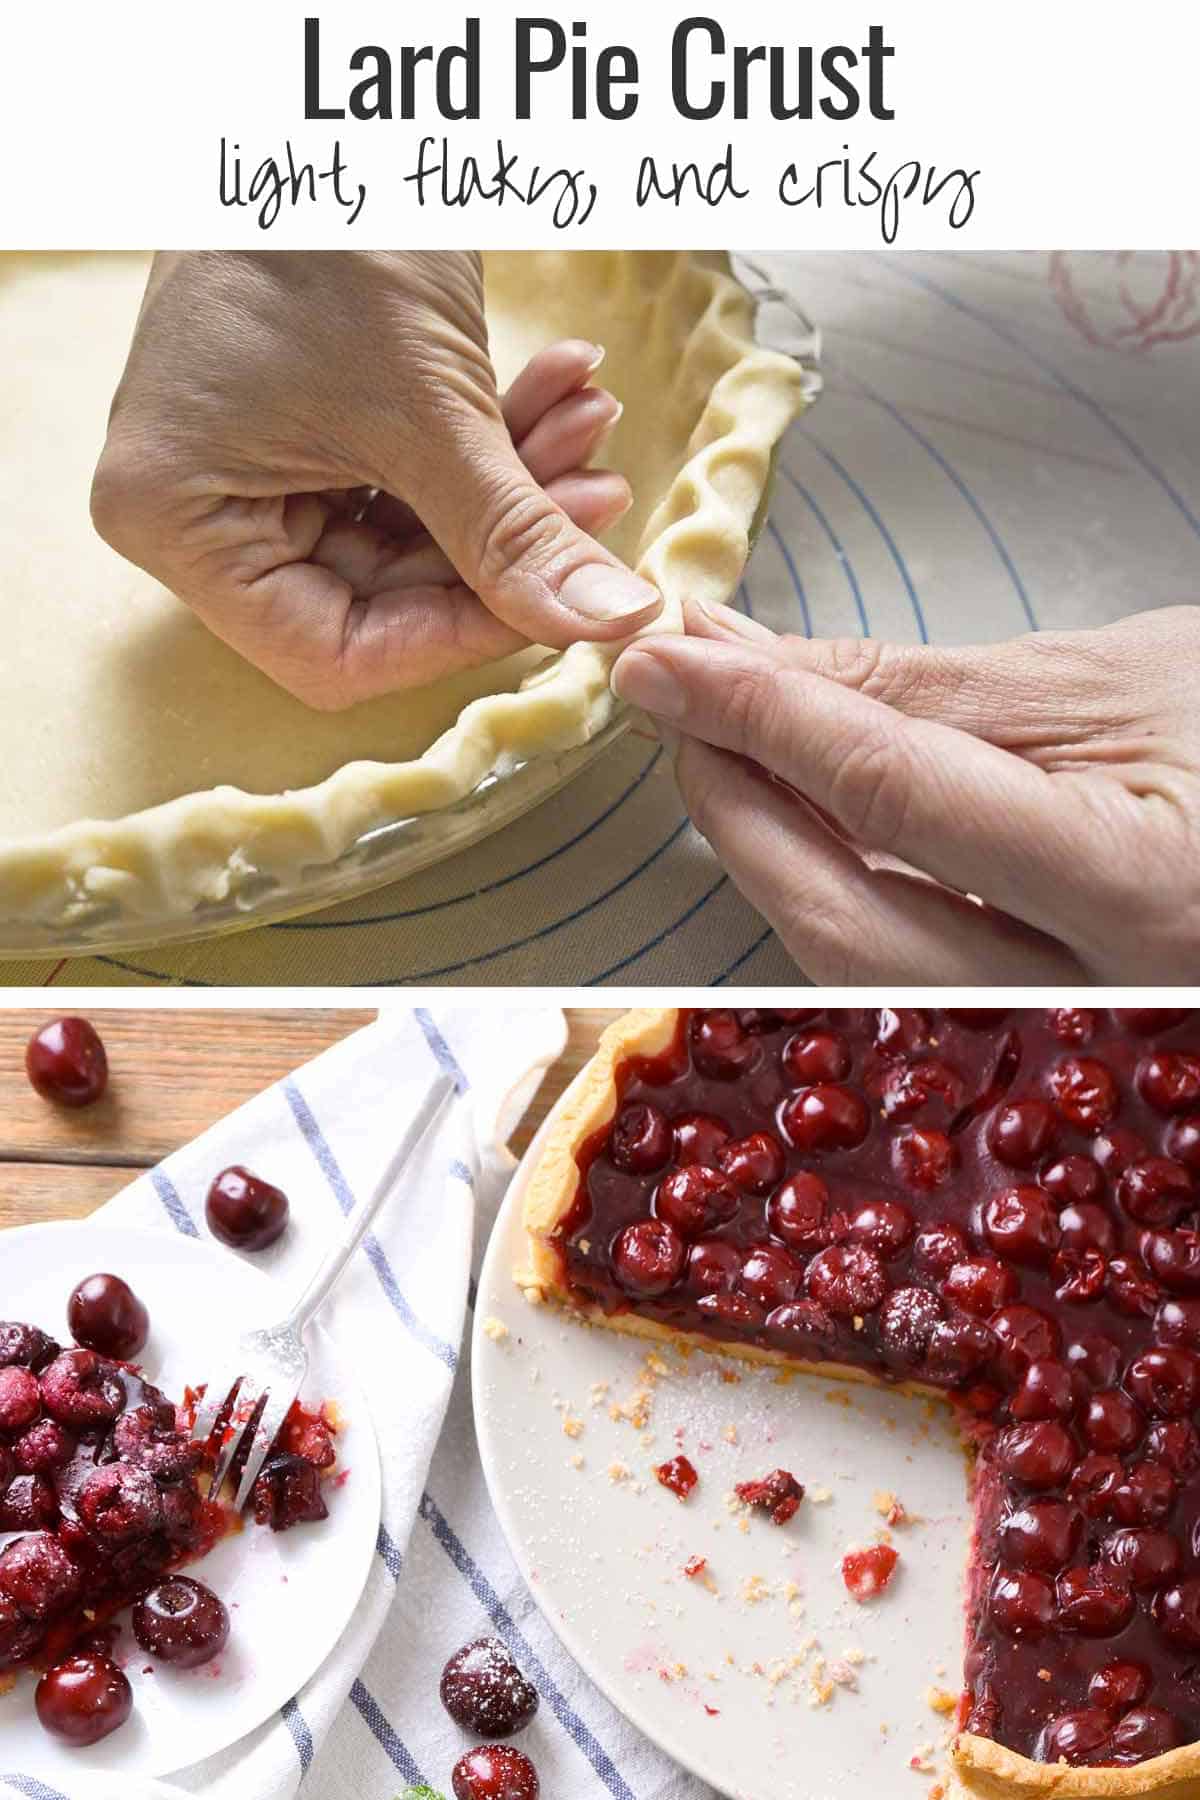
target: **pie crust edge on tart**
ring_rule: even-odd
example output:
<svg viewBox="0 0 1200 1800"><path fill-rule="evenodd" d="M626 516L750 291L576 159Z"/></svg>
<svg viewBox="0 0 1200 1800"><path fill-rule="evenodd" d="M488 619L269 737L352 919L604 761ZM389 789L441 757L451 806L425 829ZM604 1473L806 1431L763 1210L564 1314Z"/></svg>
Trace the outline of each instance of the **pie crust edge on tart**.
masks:
<svg viewBox="0 0 1200 1800"><path fill-rule="evenodd" d="M293 885L306 869L332 864L368 832L409 816L437 811L465 798L485 780L535 756L560 752L592 739L614 711L608 673L621 645L578 643L541 661L515 689L474 698L420 756L401 762L350 760L317 784L267 794L212 784L110 820L87 818L0 845L0 916L44 922L79 921L114 908L133 919L177 916L205 903L223 903L268 881ZM793 357L758 347L754 337L756 302L729 271L727 258L678 253L561 253L563 284L571 257L587 254L606 266L613 305L653 301L655 327L675 316L679 335L664 346L658 407L668 408L675 378L707 384L707 397L644 527L631 564L664 595L664 613L651 629L681 630L683 596L716 602L729 597L741 576L778 441L819 384Z"/></svg>
<svg viewBox="0 0 1200 1800"><path fill-rule="evenodd" d="M557 1305L585 1322L639 1338L833 1378L872 1382L870 1371L833 1362L807 1363L774 1349L682 1331L629 1311L606 1314L600 1306L579 1304L565 1283L554 1233L574 1207L579 1185L578 1150L613 1121L619 1107L618 1079L621 1066L631 1058L661 1056L675 1041L681 1008L637 1008L621 1016L604 1030L596 1051L554 1110L544 1143L527 1183L523 1213L524 1242L513 1278L530 1303ZM983 1800L1127 1800L1153 1794L1157 1800L1193 1800L1200 1791L1200 1742L1184 1745L1132 1766L1075 1767L1064 1763L1039 1763L992 1740L967 1732L957 1733L950 1754L951 1792ZM902 1381L888 1385L946 1400L944 1391L918 1383Z"/></svg>

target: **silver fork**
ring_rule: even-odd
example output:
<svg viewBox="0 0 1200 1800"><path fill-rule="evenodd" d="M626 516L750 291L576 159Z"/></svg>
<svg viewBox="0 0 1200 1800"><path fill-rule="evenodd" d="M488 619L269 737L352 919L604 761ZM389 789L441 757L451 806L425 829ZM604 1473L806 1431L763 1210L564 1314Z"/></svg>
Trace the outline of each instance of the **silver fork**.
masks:
<svg viewBox="0 0 1200 1800"><path fill-rule="evenodd" d="M208 1383L191 1432L192 1440L206 1445L220 1416L229 1408L230 1422L220 1448L208 1493L214 1499L226 1480L240 1445L246 1440L248 1452L234 1502L237 1512L245 1506L270 1448L306 1378L309 1360L302 1334L341 1275L382 1204L419 1145L439 1124L457 1091L451 1078L443 1074L428 1090L370 1196L354 1210L343 1238L320 1264L292 1310L277 1325L243 1334L223 1373Z"/></svg>

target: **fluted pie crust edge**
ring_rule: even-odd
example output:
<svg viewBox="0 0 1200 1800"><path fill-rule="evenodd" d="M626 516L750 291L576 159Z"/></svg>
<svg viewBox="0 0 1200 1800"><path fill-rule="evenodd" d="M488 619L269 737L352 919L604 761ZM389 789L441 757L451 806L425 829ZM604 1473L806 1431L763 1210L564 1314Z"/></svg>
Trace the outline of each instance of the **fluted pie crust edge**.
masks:
<svg viewBox="0 0 1200 1800"><path fill-rule="evenodd" d="M542 661L514 690L474 698L422 755L404 762L351 761L314 786L263 795L227 785L191 792L116 819L84 819L0 846L0 916L52 924L82 921L115 908L132 919L157 919L235 900L268 882L293 887L307 871L332 865L369 832L406 818L446 808L533 757L560 753L593 739L614 713L609 674L619 647L579 643ZM653 630L681 630L683 597L724 602L736 588L767 487L775 445L819 385L792 357L758 347L754 336L756 301L729 273L726 258L678 253L561 253L555 255L560 285L570 281L581 254L614 269L613 304L651 288L667 322L674 307L679 328L656 341L661 380L646 383L647 403L666 408L678 372L711 379L707 400L663 485L631 562L663 594L666 608ZM535 311L539 278L531 277L530 308Z"/></svg>
<svg viewBox="0 0 1200 1800"><path fill-rule="evenodd" d="M576 1152L614 1119L619 1104L618 1069L631 1057L654 1057L664 1053L676 1037L680 1008L638 1008L623 1015L606 1028L596 1050L551 1115L546 1137L527 1182L523 1215L524 1238L514 1278L528 1301L558 1305L588 1324L679 1348L733 1356L752 1363L871 1383L870 1372L846 1365L806 1363L769 1348L715 1340L630 1313L607 1315L597 1306L579 1306L566 1286L554 1233L573 1208L580 1180ZM963 1732L954 1737L949 1760L949 1797L970 1796L972 1800L1122 1800L1153 1795L1156 1800L1200 1800L1200 1743L1185 1745L1131 1767L1080 1767L1036 1762L989 1739ZM900 1390L945 1397L942 1391L914 1383L899 1383Z"/></svg>

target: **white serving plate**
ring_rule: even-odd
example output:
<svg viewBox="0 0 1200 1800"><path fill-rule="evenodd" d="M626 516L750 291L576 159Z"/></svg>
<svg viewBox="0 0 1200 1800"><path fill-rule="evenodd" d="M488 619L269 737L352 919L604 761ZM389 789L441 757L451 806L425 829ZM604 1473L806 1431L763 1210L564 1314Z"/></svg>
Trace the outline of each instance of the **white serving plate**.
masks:
<svg viewBox="0 0 1200 1800"><path fill-rule="evenodd" d="M489 1244L480 1280L473 1348L475 1417L483 1467L500 1523L533 1596L562 1642L613 1704L675 1761L734 1800L879 1800L880 1794L922 1793L912 1758L937 1771L948 1722L929 1708L927 1689L960 1686L963 1566L970 1525L963 1460L946 1408L875 1388L814 1377L788 1380L717 1356L665 1357L673 1373L653 1384L652 1415L644 1432L607 1414L641 1387L647 1347L527 1304L512 1282L527 1172L546 1134L544 1125L514 1178ZM841 1554L884 1527L873 1497L883 1489L897 1494L914 1520L892 1533L901 1563L886 1594L868 1606L850 1601L840 1574ZM726 1503L733 1486L782 1465L810 1490L795 1519L780 1529L754 1513L743 1531ZM697 1467L701 1483L684 1505L656 1482L651 1469L682 1449ZM681 1571L691 1556L705 1556L716 1592ZM856 1685L837 1684L825 1704L814 1700L832 1670ZM577 1439L564 1434L565 1413L584 1422ZM510 1328L502 1341L483 1328L494 1317ZM598 1405L590 1401L596 1383L609 1384ZM612 1480L614 1462L629 1468L629 1478Z"/></svg>
<svg viewBox="0 0 1200 1800"><path fill-rule="evenodd" d="M116 1649L133 1689L133 1715L114 1735L87 1749L71 1749L48 1735L37 1722L29 1676L0 1699L3 1768L65 1785L76 1772L100 1771L147 1777L164 1775L218 1753L261 1725L298 1692L330 1652L358 1604L376 1542L381 1508L378 1449L362 1391L327 1336L317 1327L309 1335L311 1366L304 1399L336 1399L348 1422L338 1445L345 1483L326 1486L329 1519L278 1534L252 1524L222 1542L192 1571L224 1599L232 1620L229 1644L216 1661L189 1672L154 1665L125 1626ZM222 1345L248 1327L268 1323L283 1309L271 1283L241 1257L182 1235L133 1230L96 1221L39 1224L5 1231L2 1316L34 1323L70 1344L64 1316L67 1299L79 1278L102 1269L123 1275L149 1308L152 1334L141 1359L148 1376L174 1400L215 1366Z"/></svg>

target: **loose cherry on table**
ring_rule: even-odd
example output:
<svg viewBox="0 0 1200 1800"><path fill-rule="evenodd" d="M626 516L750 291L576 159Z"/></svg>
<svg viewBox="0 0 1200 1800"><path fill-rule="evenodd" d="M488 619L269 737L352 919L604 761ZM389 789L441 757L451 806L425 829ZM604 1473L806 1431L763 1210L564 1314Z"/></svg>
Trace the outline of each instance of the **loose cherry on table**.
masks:
<svg viewBox="0 0 1200 1800"><path fill-rule="evenodd" d="M90 1021L77 1017L65 1017L46 1022L30 1039L26 1051L26 1069L30 1082L42 1097L64 1107L81 1108L95 1103L104 1094L108 1078L107 1055L102 1041Z"/></svg>
<svg viewBox="0 0 1200 1800"><path fill-rule="evenodd" d="M219 1240L233 1248L246 1251L260 1251L270 1246L281 1236L288 1223L289 1203L283 1191L240 1165L234 1165L219 1173L212 1182L206 1199L206 1218L210 1229Z"/></svg>
<svg viewBox="0 0 1200 1800"><path fill-rule="evenodd" d="M174 1667L193 1668L211 1660L226 1646L230 1628L229 1613L220 1598L204 1584L183 1575L173 1575L156 1585L136 1603L132 1616L132 1630L141 1648Z"/></svg>
<svg viewBox="0 0 1200 1800"><path fill-rule="evenodd" d="M107 1656L90 1654L72 1656L41 1675L35 1693L35 1706L40 1723L49 1732L77 1748L94 1744L124 1725L132 1709L132 1688L122 1671Z"/></svg>
<svg viewBox="0 0 1200 1800"><path fill-rule="evenodd" d="M84 1278L73 1291L68 1302L67 1319L73 1336L79 1345L120 1361L133 1360L145 1346L149 1333L149 1316L146 1307L123 1279L108 1273L98 1273Z"/></svg>
<svg viewBox="0 0 1200 1800"><path fill-rule="evenodd" d="M476 1746L459 1759L452 1772L452 1784L455 1800L538 1800L540 1785L534 1765L524 1753L512 1745L502 1744Z"/></svg>
<svg viewBox="0 0 1200 1800"><path fill-rule="evenodd" d="M507 1738L528 1725L538 1709L538 1692L526 1679L501 1640L488 1636L462 1646L445 1664L439 1687L441 1702L455 1722L472 1734L492 1738Z"/></svg>

